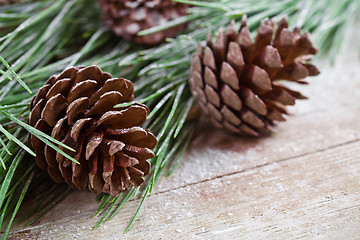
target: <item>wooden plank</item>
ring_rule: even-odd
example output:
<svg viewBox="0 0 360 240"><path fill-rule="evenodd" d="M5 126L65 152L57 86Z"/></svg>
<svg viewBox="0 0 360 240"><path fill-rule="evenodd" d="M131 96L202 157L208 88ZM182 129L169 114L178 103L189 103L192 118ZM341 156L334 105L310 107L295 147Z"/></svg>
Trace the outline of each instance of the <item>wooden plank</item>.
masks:
<svg viewBox="0 0 360 240"><path fill-rule="evenodd" d="M166 239L170 238L183 239L264 238L289 238L356 239L360 234L360 210L359 161L360 97L360 71L358 57L353 51L350 55L344 55L336 66L321 66L322 74L318 77L311 79L311 85L294 87L311 98L307 101L300 101L291 111L292 115L287 122L279 124L274 135L268 138L254 139L240 138L206 128L202 128L179 168L171 178L164 179L148 199L129 234L123 235L124 230L135 212L140 200L131 200L115 218L96 231L90 231L99 218L91 217L99 204L93 201L93 195L85 191L79 191L72 194L31 227L23 231L18 225L13 227L11 236L16 239L106 239L110 238L127 239Z"/></svg>
<svg viewBox="0 0 360 240"><path fill-rule="evenodd" d="M183 185L235 172L279 160L298 156L356 140L359 136L360 123L359 119L360 111L360 105L354 103L360 102L360 91L353 91L360 88L360 62L351 58L346 62L339 64L334 67L323 67L324 74L312 80L312 84L304 87L303 92L311 98L306 101L299 101L295 107L291 108L293 116L289 117L287 122L283 122L275 128L276 132L273 136L265 138L240 138L220 131L204 128L198 132L191 149L186 156L181 165L170 181L163 181L157 189L161 191L174 187ZM344 75L344 69L348 70Z"/></svg>
<svg viewBox="0 0 360 240"><path fill-rule="evenodd" d="M243 238L247 239L288 238L308 239L313 238L336 239L343 237L347 239L354 239L360 236L360 188L359 181L360 171L359 167L360 140L347 144L299 157L252 168L245 171L192 184L152 195L148 199L133 229L124 236L122 232L130 220L139 200L132 201L112 220L96 231L90 231L97 219L90 218L90 211L79 212L75 215L64 218L56 217L69 207L75 212L74 204L79 206L81 198L88 195L80 192L74 194L63 203L56 207L52 212L42 219L43 224L33 227L28 230L16 233L13 237L32 237L60 239L116 239L156 239L165 238L190 239Z"/></svg>

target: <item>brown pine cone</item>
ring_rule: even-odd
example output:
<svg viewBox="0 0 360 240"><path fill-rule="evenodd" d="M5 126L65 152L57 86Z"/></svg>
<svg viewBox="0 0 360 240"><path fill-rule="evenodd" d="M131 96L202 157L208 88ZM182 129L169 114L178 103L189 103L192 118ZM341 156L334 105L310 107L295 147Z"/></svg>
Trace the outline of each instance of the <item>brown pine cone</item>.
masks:
<svg viewBox="0 0 360 240"><path fill-rule="evenodd" d="M0 0L0 7L2 6L9 5L17 3L26 3L40 1L38 0Z"/></svg>
<svg viewBox="0 0 360 240"><path fill-rule="evenodd" d="M3 6L12 4L20 2L20 0L0 0L0 6Z"/></svg>
<svg viewBox="0 0 360 240"><path fill-rule="evenodd" d="M72 152L59 147L64 151L78 161L80 165L73 162L58 153L33 135L29 136L28 143L35 151L37 165L42 169L46 169L55 182L61 182L65 181L73 188L81 189L87 187L95 193L105 192L115 196L133 186L137 187L144 182L143 177L150 173L150 163L146 160L154 157L152 150L157 145L157 140L149 130L139 127L145 120L150 110L144 105L136 103L129 106L113 108L118 104L132 101L134 89L131 82L122 78L113 78L111 74L102 72L96 65L88 67L73 67L66 70L58 76L52 76L34 97L31 103L31 110L29 118L29 124L76 150L76 152Z"/></svg>
<svg viewBox="0 0 360 240"><path fill-rule="evenodd" d="M305 61L310 60L310 56L316 54L317 50L313 46L308 33L300 34L298 27L293 31L289 31L286 17L279 22L276 32L274 32L274 22L270 20L263 20L259 28L255 41L251 39L249 30L246 23L246 18L243 19L239 32L234 29L234 23L231 24L227 32L220 31L215 42L213 44L210 33L205 48L199 44L197 54L193 57L189 82L192 93L198 105L213 125L219 128L224 128L232 132L244 135L258 136L262 132L267 133L271 132L271 127L275 121L286 121L282 114L287 114L285 105L294 105L296 99L306 99L301 93L289 89L280 83L284 80L305 84L304 77L319 75L318 68Z"/></svg>
<svg viewBox="0 0 360 240"><path fill-rule="evenodd" d="M145 36L137 36L137 33L143 30L151 28L185 15L187 14L188 5L174 2L171 0L98 0L103 10L103 18L106 23L117 35L122 37L129 41L133 41L139 44L147 45L151 46L156 45L162 42L167 38L174 38L185 26L185 24L180 25L169 29Z"/></svg>

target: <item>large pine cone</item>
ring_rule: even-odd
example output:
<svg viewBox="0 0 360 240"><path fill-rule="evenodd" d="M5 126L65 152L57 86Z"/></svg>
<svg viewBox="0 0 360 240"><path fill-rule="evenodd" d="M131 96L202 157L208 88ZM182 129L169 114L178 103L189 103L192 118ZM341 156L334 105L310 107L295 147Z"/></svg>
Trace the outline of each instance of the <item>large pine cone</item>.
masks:
<svg viewBox="0 0 360 240"><path fill-rule="evenodd" d="M169 29L145 36L137 36L137 33L143 30L151 28L185 15L187 14L188 5L174 2L171 0L98 0L103 10L103 18L107 25L119 36L123 37L129 41L133 41L139 44L148 45L150 46L158 44L162 42L167 38L172 38L176 36L178 32L182 30L185 26L184 24Z"/></svg>
<svg viewBox="0 0 360 240"><path fill-rule="evenodd" d="M288 30L288 24L285 17L280 21L274 37L274 22L270 20L263 20L259 28L255 41L252 40L244 17L240 29L237 33L232 22L227 32L220 31L215 42L211 41L210 33L205 48L199 44L198 50L192 61L190 80L191 91L202 111L215 126L243 135L257 136L262 132L266 133L271 132L271 127L275 121L285 121L283 114L287 114L285 105L294 105L296 99L305 99L303 95L284 86L279 81L284 80L305 84L304 78L320 74L318 69L305 61L310 59L310 55L316 54L317 50L313 46L308 33L301 35L298 27L293 31Z"/></svg>
<svg viewBox="0 0 360 240"><path fill-rule="evenodd" d="M34 97L31 103L31 112L29 118L29 124L71 147L77 152L61 149L78 161L80 165L71 161L60 154L34 136L30 136L28 142L35 151L37 165L42 169L47 169L53 180L57 182L65 181L73 188L81 189L87 186L94 193L106 192L114 196L129 189L132 185L136 187L143 183L143 177L150 173L150 163L146 160L154 157L152 150L157 145L157 140L151 132L138 126L145 121L149 111L145 105L135 103L129 106L114 108L117 104L132 101L134 89L131 82L122 78L113 78L111 74L102 72L96 65L88 67L73 67L66 70L58 76L52 76Z"/></svg>

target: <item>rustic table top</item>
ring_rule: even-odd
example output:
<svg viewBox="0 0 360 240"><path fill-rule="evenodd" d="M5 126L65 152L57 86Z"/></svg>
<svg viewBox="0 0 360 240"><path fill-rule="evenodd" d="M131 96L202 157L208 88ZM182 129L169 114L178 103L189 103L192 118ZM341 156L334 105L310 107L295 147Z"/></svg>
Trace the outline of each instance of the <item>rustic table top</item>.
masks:
<svg viewBox="0 0 360 240"><path fill-rule="evenodd" d="M114 219L105 223L96 232L91 229L100 218L92 217L99 204L93 201L94 195L85 191L74 192L31 227L24 229L14 226L10 237L14 239L223 239L266 239L270 238L283 239L295 238L304 239L360 239L360 66L358 51L351 42L338 59L335 65L320 64L321 76L309 79L311 85L293 86L311 99L306 101L299 101L295 107L290 108L291 115L286 122L278 125L273 136L259 139L238 138L206 127L200 130L180 166L171 178L163 178L153 194L148 197L133 227L127 234L123 233L140 203L140 199L131 199Z"/></svg>

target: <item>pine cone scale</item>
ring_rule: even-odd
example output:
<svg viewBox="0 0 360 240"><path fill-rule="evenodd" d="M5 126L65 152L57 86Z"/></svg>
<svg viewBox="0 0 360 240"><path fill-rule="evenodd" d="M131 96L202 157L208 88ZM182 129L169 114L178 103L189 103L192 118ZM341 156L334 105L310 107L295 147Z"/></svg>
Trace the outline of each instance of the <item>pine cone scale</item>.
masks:
<svg viewBox="0 0 360 240"><path fill-rule="evenodd" d="M47 145L46 144L44 151L44 153L47 165L50 167L48 168L53 168L58 167L58 163L56 159L56 152Z"/></svg>
<svg viewBox="0 0 360 240"><path fill-rule="evenodd" d="M37 102L37 103L33 109L30 113L29 118L29 124L33 126L37 123L36 122L41 118L42 109L43 110L46 104L46 101L42 99L41 100Z"/></svg>
<svg viewBox="0 0 360 240"><path fill-rule="evenodd" d="M70 125L78 115L86 110L89 106L89 100L87 97L83 97L75 100L67 107L66 113L68 121L68 125Z"/></svg>
<svg viewBox="0 0 360 240"><path fill-rule="evenodd" d="M237 75L237 77L240 77L242 72L242 70L245 65L245 64L242 52L240 46L234 42L230 42L226 60L236 71Z"/></svg>
<svg viewBox="0 0 360 240"><path fill-rule="evenodd" d="M222 98L222 100L226 105L235 110L239 111L241 110L243 105L241 100L235 91L228 85L224 85L220 93Z"/></svg>
<svg viewBox="0 0 360 240"><path fill-rule="evenodd" d="M125 128L122 132L115 130L111 130L111 132L105 132L105 135L112 134L116 140L123 141L121 142L126 142L131 145L135 145L135 144L140 147L147 147L151 149L155 147L157 143L155 136L149 131L138 127L134 127L126 129Z"/></svg>
<svg viewBox="0 0 360 240"><path fill-rule="evenodd" d="M218 82L216 76L212 70L210 68L206 67L205 68L204 80L205 84L206 84L214 88L214 89L218 89ZM195 71L193 71L193 76L195 79L195 85L199 86L201 89L203 86L202 77L199 72Z"/></svg>
<svg viewBox="0 0 360 240"><path fill-rule="evenodd" d="M262 99L257 95L254 94L250 89L246 88L245 88L241 91L240 95L242 98L246 106L257 113L261 115L266 115L267 113L267 109L266 105Z"/></svg>
<svg viewBox="0 0 360 240"><path fill-rule="evenodd" d="M247 68L246 67L244 82L245 80L245 84L252 88L255 91L260 95L264 93L272 90L272 85L271 80L268 73L263 69L255 65L252 65Z"/></svg>
<svg viewBox="0 0 360 240"><path fill-rule="evenodd" d="M217 93L211 86L207 85L205 89L205 94L207 98L207 100L217 107L220 107L220 98Z"/></svg>
<svg viewBox="0 0 360 240"><path fill-rule="evenodd" d="M66 108L67 106L66 98L65 98L59 93L48 100L43 109L41 115L41 119L43 119L50 127L54 127L58 121L59 117Z"/></svg>
<svg viewBox="0 0 360 240"><path fill-rule="evenodd" d="M225 106L223 106L222 110L221 108L221 113L223 116L225 121L230 123L235 126L240 125L242 121L240 121L242 120L238 117L230 110Z"/></svg>
<svg viewBox="0 0 360 240"><path fill-rule="evenodd" d="M255 114L251 111L247 110L243 110L240 114L242 120L249 125L254 127L257 128L261 128L265 127L265 123Z"/></svg>
<svg viewBox="0 0 360 240"><path fill-rule="evenodd" d="M68 101L71 102L72 102L76 99L82 97L90 97L91 94L94 93L97 87L97 82L93 80L87 80L80 82L73 86L69 93L68 97Z"/></svg>
<svg viewBox="0 0 360 240"><path fill-rule="evenodd" d="M257 65L266 70L268 70L267 72L276 70L282 68L283 66L280 55L277 49L271 46L267 46L263 51L260 56Z"/></svg>
<svg viewBox="0 0 360 240"><path fill-rule="evenodd" d="M45 98L45 97L47 93L50 88L50 85L49 84L45 84L44 86L40 88L37 95L32 100L30 106L30 108L33 108L41 99Z"/></svg>
<svg viewBox="0 0 360 240"><path fill-rule="evenodd" d="M96 132L91 135L91 136L86 147L85 159L88 160L89 160L92 155L96 149L101 143L103 140L103 133L99 132Z"/></svg>
<svg viewBox="0 0 360 240"><path fill-rule="evenodd" d="M206 46L204 51L203 62L204 60L204 65L215 71L217 70L215 60L214 54L211 49L207 46ZM201 68L202 70L202 67Z"/></svg>
<svg viewBox="0 0 360 240"><path fill-rule="evenodd" d="M239 90L240 89L239 84L239 80L237 76L237 74L234 68L232 68L232 66L226 62L223 62L221 69L221 73L220 77L223 82L227 84L235 90Z"/></svg>
<svg viewBox="0 0 360 240"><path fill-rule="evenodd" d="M73 81L69 78L65 78L56 82L48 91L46 95L46 99L50 99L52 97L60 93L61 95L65 95L70 89L72 85Z"/></svg>

